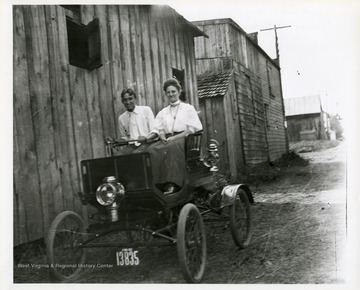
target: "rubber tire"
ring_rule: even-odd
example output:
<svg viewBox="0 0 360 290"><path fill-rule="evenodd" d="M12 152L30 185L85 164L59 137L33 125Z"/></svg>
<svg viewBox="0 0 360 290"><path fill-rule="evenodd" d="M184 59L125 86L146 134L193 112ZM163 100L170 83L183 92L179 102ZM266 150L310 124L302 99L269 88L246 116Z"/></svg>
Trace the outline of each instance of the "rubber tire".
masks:
<svg viewBox="0 0 360 290"><path fill-rule="evenodd" d="M241 249L246 247L250 244L252 236L253 231L251 206L247 195L243 189L239 188L233 201L233 204L229 206L229 223L233 239L236 245ZM245 218L246 222L246 230L239 228L236 217L239 213L243 214ZM241 201L243 208L239 208L239 201ZM245 232L243 236L242 232Z"/></svg>
<svg viewBox="0 0 360 290"><path fill-rule="evenodd" d="M194 204L188 203L181 209L177 227L177 250L179 262L183 276L188 283L198 283L201 281L205 271L206 255L206 237L204 224L200 213L198 208ZM195 266L195 271L189 266L194 266L188 263L188 256L189 252L188 249L189 243L194 242L188 239L190 234L194 234L197 238L196 252L198 253L197 261L199 261L199 264ZM195 226L192 231L189 231L189 223L195 220Z"/></svg>
<svg viewBox="0 0 360 290"><path fill-rule="evenodd" d="M50 273L51 277L55 280L61 282L69 282L73 280L78 276L83 267L78 267L74 268L74 271L67 275L62 274L60 267L56 267L56 264L65 264L65 263L58 261L55 256L55 252L54 243L57 236L57 231L59 226L66 220L70 220L75 223L77 229L81 229L77 232L82 233L86 233L86 228L84 222L80 216L74 212L70 211L64 211L57 216L54 220L50 227L48 235L46 241L46 247L47 261L49 265ZM70 261L66 264L84 264L86 259L86 249L82 248L80 253L80 257L75 261ZM74 254L73 257L76 257L76 250L73 245L74 244L69 244L68 249L70 254ZM63 248L66 248L67 244L61 244ZM83 236L81 233L80 238L82 238ZM66 241L70 243L69 239ZM80 239L81 243L82 239ZM70 230L73 231L73 229Z"/></svg>

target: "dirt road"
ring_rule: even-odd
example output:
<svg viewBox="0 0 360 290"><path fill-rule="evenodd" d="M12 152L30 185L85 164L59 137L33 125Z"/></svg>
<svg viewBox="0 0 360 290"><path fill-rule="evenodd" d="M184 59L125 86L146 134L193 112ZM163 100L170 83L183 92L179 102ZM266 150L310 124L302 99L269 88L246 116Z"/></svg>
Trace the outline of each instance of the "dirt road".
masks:
<svg viewBox="0 0 360 290"><path fill-rule="evenodd" d="M251 284L288 283L344 283L343 265L346 229L345 144L341 144L337 147L321 151L301 154L310 161L310 165L285 168L277 180L269 184L259 184L252 187L256 204L253 206L254 228L252 244L244 250L238 250L233 243L229 229L223 225L210 225L206 227L208 251L207 263L203 283L247 283ZM119 267L86 269L75 283L184 283L177 260L176 248L142 249L139 253L141 264L136 267ZM20 269L14 266L15 282L50 282L47 269ZM115 265L115 249L91 249L86 263L96 265L100 263ZM45 256L24 257L23 262L41 263L45 261Z"/></svg>
<svg viewBox="0 0 360 290"><path fill-rule="evenodd" d="M269 186L260 187L256 195L257 204L254 208L254 213L256 227L259 234L255 234L253 245L258 251L262 246L255 247L257 243L261 243L264 250L262 254L257 251L253 254L264 260L263 267L257 267L255 279L251 278L245 282L254 283L338 283L344 282L344 255L346 228L346 191L345 182L346 174L345 170L346 152L345 144L343 143L337 147L321 151L300 154L311 162L307 167L294 167L289 169L283 178Z"/></svg>

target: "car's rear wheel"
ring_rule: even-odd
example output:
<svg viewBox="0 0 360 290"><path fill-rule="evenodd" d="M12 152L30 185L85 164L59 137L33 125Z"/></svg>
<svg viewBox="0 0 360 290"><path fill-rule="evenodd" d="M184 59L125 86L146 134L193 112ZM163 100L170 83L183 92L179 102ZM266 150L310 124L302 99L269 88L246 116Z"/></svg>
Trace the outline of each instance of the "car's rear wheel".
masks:
<svg viewBox="0 0 360 290"><path fill-rule="evenodd" d="M239 188L234 199L232 204L229 207L229 222L232 236L235 243L239 248L243 248L247 247L250 243L253 231L251 206L247 195L243 189Z"/></svg>

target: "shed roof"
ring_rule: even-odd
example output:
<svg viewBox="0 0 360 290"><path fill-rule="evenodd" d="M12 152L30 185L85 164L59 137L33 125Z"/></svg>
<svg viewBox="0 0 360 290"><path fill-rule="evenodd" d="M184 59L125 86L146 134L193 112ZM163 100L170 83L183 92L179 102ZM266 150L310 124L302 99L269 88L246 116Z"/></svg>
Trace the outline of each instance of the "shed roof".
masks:
<svg viewBox="0 0 360 290"><path fill-rule="evenodd" d="M322 109L320 95L310 95L312 96L307 96L285 99L284 98L285 106L285 116L291 116L298 115L311 114L318 113L322 112Z"/></svg>
<svg viewBox="0 0 360 290"><path fill-rule="evenodd" d="M233 70L226 70L226 71L214 73L207 73L197 76L198 88L198 98L204 98L224 96L228 88L233 72Z"/></svg>

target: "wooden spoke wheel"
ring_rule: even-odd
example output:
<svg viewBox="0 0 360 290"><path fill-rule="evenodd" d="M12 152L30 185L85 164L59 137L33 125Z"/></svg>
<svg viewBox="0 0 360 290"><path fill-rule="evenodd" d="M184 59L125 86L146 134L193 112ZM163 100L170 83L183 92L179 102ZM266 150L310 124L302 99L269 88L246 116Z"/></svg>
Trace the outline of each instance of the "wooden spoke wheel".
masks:
<svg viewBox="0 0 360 290"><path fill-rule="evenodd" d="M189 203L182 208L180 214L177 227L177 249L180 266L185 279L188 283L196 283L200 282L204 274L206 258L206 237L204 224L200 213L198 209L195 205Z"/></svg>
<svg viewBox="0 0 360 290"><path fill-rule="evenodd" d="M247 195L243 189L238 189L238 190L232 204L229 207L229 222L232 236L235 243L239 248L243 248L247 247L250 243L253 229L252 224L252 219L251 206Z"/></svg>
<svg viewBox="0 0 360 290"><path fill-rule="evenodd" d="M67 282L71 281L79 274L83 267L80 267L84 264L86 257L86 250L79 247L86 235L86 230L85 225L81 217L73 211L64 211L56 217L51 225L47 238L46 245L47 259L50 269L52 278L56 280L56 281Z"/></svg>

